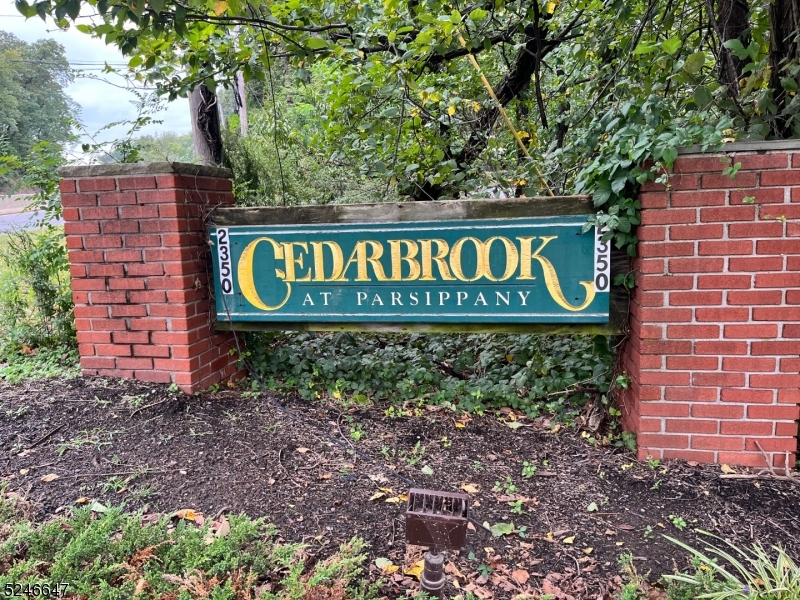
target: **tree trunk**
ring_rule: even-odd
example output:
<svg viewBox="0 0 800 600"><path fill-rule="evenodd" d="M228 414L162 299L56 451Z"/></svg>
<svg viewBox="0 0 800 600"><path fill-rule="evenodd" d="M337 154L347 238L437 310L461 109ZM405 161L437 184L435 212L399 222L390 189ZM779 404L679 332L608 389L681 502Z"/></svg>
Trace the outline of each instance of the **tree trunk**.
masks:
<svg viewBox="0 0 800 600"><path fill-rule="evenodd" d="M770 68L770 87L773 91L773 99L776 106L776 118L773 127L773 134L780 138L792 137L794 128L790 119L781 114L787 105L787 94L780 80L790 75L782 69L800 56L798 49L798 36L800 36L800 0L773 0L769 9L771 35L769 60Z"/></svg>
<svg viewBox="0 0 800 600"><path fill-rule="evenodd" d="M201 160L203 164L214 166L222 165L223 149L217 97L205 85L201 85L192 92L189 98L193 132L195 153Z"/></svg>
<svg viewBox="0 0 800 600"><path fill-rule="evenodd" d="M720 41L718 69L719 67L719 81L728 88L730 94L735 97L739 95L739 80L741 79L744 62L738 58L728 49L723 44L730 40L739 39L746 48L750 43L751 39L749 34L743 35L749 28L748 14L749 8L746 0L717 0L715 15L715 29Z"/></svg>

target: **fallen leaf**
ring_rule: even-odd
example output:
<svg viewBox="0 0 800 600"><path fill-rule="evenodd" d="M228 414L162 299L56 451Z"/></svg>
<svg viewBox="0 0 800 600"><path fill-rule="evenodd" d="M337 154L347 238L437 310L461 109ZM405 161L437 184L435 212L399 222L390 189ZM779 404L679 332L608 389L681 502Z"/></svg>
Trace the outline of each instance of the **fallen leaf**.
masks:
<svg viewBox="0 0 800 600"><path fill-rule="evenodd" d="M433 470L430 466L426 465L421 468L421 472L426 475L433 475L434 471Z"/></svg>
<svg viewBox="0 0 800 600"><path fill-rule="evenodd" d="M219 538L227 536L231 530L231 526L229 520L223 515L218 523L218 525L215 529L215 537ZM217 523L216 521L213 523Z"/></svg>
<svg viewBox="0 0 800 600"><path fill-rule="evenodd" d="M93 501L90 507L91 512L102 513L103 513L107 512L108 508L99 502L95 500L96 501Z"/></svg>
<svg viewBox="0 0 800 600"><path fill-rule="evenodd" d="M386 494L382 492L378 491L373 494L369 499L369 501L372 501L385 497Z"/></svg>
<svg viewBox="0 0 800 600"><path fill-rule="evenodd" d="M59 475L52 473L44 476L41 479L42 482L47 483L51 482L55 480L59 479Z"/></svg>
<svg viewBox="0 0 800 600"><path fill-rule="evenodd" d="M199 525L203 525L205 521L203 514L192 509L182 509L175 512L172 516L172 518L184 519L186 520L193 521Z"/></svg>
<svg viewBox="0 0 800 600"><path fill-rule="evenodd" d="M509 422L505 422L506 426L513 430L515 430L523 426L521 422L517 421L513 421Z"/></svg>
<svg viewBox="0 0 800 600"><path fill-rule="evenodd" d="M445 566L444 571L449 574L455 577L465 579L464 575L460 571L453 562L448 562ZM454 581L453 584L458 583Z"/></svg>
<svg viewBox="0 0 800 600"><path fill-rule="evenodd" d="M22 475L26 475L30 470L29 468L23 468L25 469L20 469L19 473Z"/></svg>
<svg viewBox="0 0 800 600"><path fill-rule="evenodd" d="M387 483L388 481L387 477L384 475L379 473L379 474L372 475L368 475L368 478L372 481L376 483Z"/></svg>
<svg viewBox="0 0 800 600"><path fill-rule="evenodd" d="M510 522L508 523L498 523L493 525L489 528L491 532L494 537L501 537L513 533L514 529L514 524Z"/></svg>
<svg viewBox="0 0 800 600"><path fill-rule="evenodd" d="M479 487L474 484L470 483L464 483L461 485L461 489L469 494L475 494L479 493L480 489Z"/></svg>
<svg viewBox="0 0 800 600"><path fill-rule="evenodd" d="M87 497L79 497L75 502L75 504L79 504L80 505L88 503L91 500Z"/></svg>
<svg viewBox="0 0 800 600"><path fill-rule="evenodd" d="M386 499L384 502L394 504L398 504L403 501L400 495L395 497L391 497Z"/></svg>
<svg viewBox="0 0 800 600"><path fill-rule="evenodd" d="M524 585L528 580L530 576L526 570L520 569L512 571L511 576L512 580L521 585Z"/></svg>
<svg viewBox="0 0 800 600"><path fill-rule="evenodd" d="M299 447L295 450L301 454L309 452L309 449L304 447Z"/></svg>
<svg viewBox="0 0 800 600"><path fill-rule="evenodd" d="M559 432L561 428L561 424L559 423L557 423L550 431L550 433L555 434Z"/></svg>
<svg viewBox="0 0 800 600"><path fill-rule="evenodd" d="M732 474L736 473L736 471L728 465L726 464L722 464L720 468L723 473L728 474Z"/></svg>
<svg viewBox="0 0 800 600"><path fill-rule="evenodd" d="M466 426L464 423L460 422L456 422L455 425L456 428L465 428Z"/></svg>
<svg viewBox="0 0 800 600"><path fill-rule="evenodd" d="M142 578L140 578L137 582L134 590L134 594L140 594L147 586L148 585L146 579Z"/></svg>
<svg viewBox="0 0 800 600"><path fill-rule="evenodd" d="M592 553L593 549L593 547L587 547L582 550L584 553L588 555Z"/></svg>
<svg viewBox="0 0 800 600"><path fill-rule="evenodd" d="M598 505L594 502L593 502L588 505L586 510L589 512L597 512L598 510Z"/></svg>
<svg viewBox="0 0 800 600"><path fill-rule="evenodd" d="M625 543L623 542L619 541L614 544L617 546L621 546Z"/></svg>
<svg viewBox="0 0 800 600"><path fill-rule="evenodd" d="M565 538L561 541L565 544L573 544L575 539L575 536L571 536L566 538Z"/></svg>
<svg viewBox="0 0 800 600"><path fill-rule="evenodd" d="M695 467L699 466L699 462L697 461L687 461L687 465L690 466Z"/></svg>
<svg viewBox="0 0 800 600"><path fill-rule="evenodd" d="M391 560L381 557L377 557L375 561L376 566L382 570L386 574L391 574L395 573L399 570L399 566L393 564Z"/></svg>
<svg viewBox="0 0 800 600"><path fill-rule="evenodd" d="M322 480L327 480L332 478L332 474L330 473L326 473L324 474L320 474L318 478Z"/></svg>
<svg viewBox="0 0 800 600"><path fill-rule="evenodd" d="M413 566L409 568L404 570L404 574L412 576L419 579L422 572L424 568L424 560L418 560Z"/></svg>

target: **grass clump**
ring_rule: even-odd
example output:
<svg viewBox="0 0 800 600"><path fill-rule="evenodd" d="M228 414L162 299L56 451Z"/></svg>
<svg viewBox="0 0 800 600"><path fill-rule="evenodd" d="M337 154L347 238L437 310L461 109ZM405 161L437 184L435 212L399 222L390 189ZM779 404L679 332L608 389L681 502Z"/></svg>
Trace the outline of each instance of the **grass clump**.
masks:
<svg viewBox="0 0 800 600"><path fill-rule="evenodd" d="M336 554L309 567L302 544L277 543L274 528L261 520L252 520L245 516L231 516L228 532L222 536L209 534L209 525L199 526L185 520L166 517L151 520L138 513L127 513L120 507L94 512L89 507L76 510L73 516L35 525L15 511L14 501L6 495L0 503L0 513L5 517L17 514L12 523L0 528L0 590L8 583L28 585L68 582L68 591L79 596L100 600L167 598L175 600L210 598L217 600L312 600L316 598L366 600L376 597L376 586L367 586L359 581L363 560L363 542L357 539L341 546Z"/></svg>
<svg viewBox="0 0 800 600"><path fill-rule="evenodd" d="M690 553L693 573L681 573L663 576L669 585L667 596L668 600L706 599L711 600L800 600L800 565L788 555L784 549L774 545L771 552L758 543L749 548L742 548L705 531L697 530L699 534L723 543L719 544L707 542L701 551L671 537L665 537Z"/></svg>
<svg viewBox="0 0 800 600"><path fill-rule="evenodd" d="M414 334L322 333L318 334L264 333L248 335L249 357L256 371L274 386L289 386L305 399L315 399L326 395L335 399L363 404L374 400L387 400L397 403L419 400L434 404L449 403L459 409L478 412L494 407L508 406L534 416L544 413L567 413L579 409L591 396L608 392L611 378L613 355L604 336L583 336Z"/></svg>

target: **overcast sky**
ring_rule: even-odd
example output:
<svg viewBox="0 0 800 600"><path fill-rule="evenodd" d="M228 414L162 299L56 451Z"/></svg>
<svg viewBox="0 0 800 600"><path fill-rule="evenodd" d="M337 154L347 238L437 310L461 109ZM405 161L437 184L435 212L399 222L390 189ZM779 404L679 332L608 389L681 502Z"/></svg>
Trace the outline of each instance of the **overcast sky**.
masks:
<svg viewBox="0 0 800 600"><path fill-rule="evenodd" d="M82 33L72 27L67 31L61 31L51 22L45 23L38 16L27 20L16 11L13 0L0 0L0 29L10 32L26 42L32 42L44 38L51 38L59 42L65 49L67 59L74 68L85 71L84 76L78 76L66 91L81 108L81 120L87 132L93 135L107 123L136 118L135 95L112 84L124 86L125 82L122 77L101 72L104 61L115 67L124 66L128 63L114 46L107 46L103 41ZM168 131L185 133L191 130L191 126L187 99L179 99L168 105L167 110L153 117L164 120L162 124L149 126L142 131L149 134ZM128 127L118 127L98 134L97 141L104 141L122 138Z"/></svg>

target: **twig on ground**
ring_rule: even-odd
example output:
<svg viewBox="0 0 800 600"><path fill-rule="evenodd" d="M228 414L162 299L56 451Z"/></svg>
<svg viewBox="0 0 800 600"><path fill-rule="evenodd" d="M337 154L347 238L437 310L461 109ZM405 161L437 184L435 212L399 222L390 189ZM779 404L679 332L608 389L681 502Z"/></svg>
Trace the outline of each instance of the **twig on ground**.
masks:
<svg viewBox="0 0 800 600"><path fill-rule="evenodd" d="M55 433L65 427L67 423L64 423L55 428L37 440L32 444L25 449L29 450L37 446L46 440Z"/></svg>
<svg viewBox="0 0 800 600"><path fill-rule="evenodd" d="M76 478L85 477L105 477L131 475L142 475L160 473L170 473L178 471L180 469L162 470L154 470L146 468L147 469L141 470L128 471L105 473L85 473L72 475Z"/></svg>
<svg viewBox="0 0 800 600"><path fill-rule="evenodd" d="M772 474L764 470L763 472L751 474L724 474L720 475L720 479L746 479L769 480L773 480L788 481L796 483L800 482L798 478L793 476L777 475Z"/></svg>
<svg viewBox="0 0 800 600"><path fill-rule="evenodd" d="M173 398L168 398L142 407L140 407L133 411L129 416L130 418L139 412L144 410L164 403L172 399Z"/></svg>

